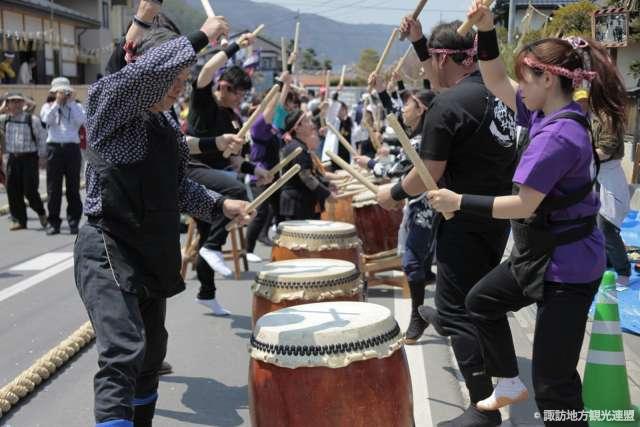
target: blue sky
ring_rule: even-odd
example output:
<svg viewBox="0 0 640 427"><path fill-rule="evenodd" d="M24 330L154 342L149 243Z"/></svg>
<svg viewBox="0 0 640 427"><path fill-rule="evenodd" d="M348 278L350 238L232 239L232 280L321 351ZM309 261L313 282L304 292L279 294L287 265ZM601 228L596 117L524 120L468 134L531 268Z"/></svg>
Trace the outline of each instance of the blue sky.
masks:
<svg viewBox="0 0 640 427"><path fill-rule="evenodd" d="M350 23L375 23L397 25L400 21L401 17L414 10L418 0L396 0L392 1L386 0L253 0L260 2L276 4L294 10L298 10L302 13L313 13L339 21ZM426 30L442 19L446 21L457 19L463 19L470 1L462 0L429 0L421 16L422 23Z"/></svg>

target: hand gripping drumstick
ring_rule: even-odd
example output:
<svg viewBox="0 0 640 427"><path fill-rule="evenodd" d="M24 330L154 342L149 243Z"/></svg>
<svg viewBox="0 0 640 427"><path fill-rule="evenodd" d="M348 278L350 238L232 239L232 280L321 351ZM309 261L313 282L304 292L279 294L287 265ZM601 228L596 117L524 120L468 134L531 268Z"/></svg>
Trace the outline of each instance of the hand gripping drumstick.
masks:
<svg viewBox="0 0 640 427"><path fill-rule="evenodd" d="M412 20L417 20L422 11L426 5L427 1L428 0L421 0L416 7L412 15ZM401 34L400 41L404 41L406 38L406 34L402 33L404 34Z"/></svg>
<svg viewBox="0 0 640 427"><path fill-rule="evenodd" d="M279 85L276 84L272 87L258 107L245 123L237 134L240 138L244 139L247 133L253 125L254 123L267 106L279 92ZM223 153L223 158L228 158L232 153L228 147Z"/></svg>
<svg viewBox="0 0 640 427"><path fill-rule="evenodd" d="M473 25L471 21L467 19L457 30L457 32L460 36L464 36L472 29ZM484 0L483 2L484 6L489 7L493 2L493 0Z"/></svg>
<svg viewBox="0 0 640 427"><path fill-rule="evenodd" d="M413 164L424 185L425 185L428 191L439 190L436 183L416 151L413 147L408 137L394 114L389 114L387 117L387 122L394 130L407 156ZM450 219L454 216L450 213L446 213L442 215L447 219Z"/></svg>
<svg viewBox="0 0 640 427"><path fill-rule="evenodd" d="M207 14L207 17L211 18L216 16L214 11L208 0L201 0L204 9L206 14ZM221 38L219 43L224 44L229 42L225 38Z"/></svg>
<svg viewBox="0 0 640 427"><path fill-rule="evenodd" d="M331 159L334 162L343 169L349 173L372 192L376 195L378 192L378 187L361 174L353 167L347 163L341 158L337 155L331 152L327 152L327 154Z"/></svg>
<svg viewBox="0 0 640 427"><path fill-rule="evenodd" d="M377 75L384 64L384 63L393 44L399 32L398 28L394 28L394 29L389 38L382 54L374 71Z"/></svg>
<svg viewBox="0 0 640 427"><path fill-rule="evenodd" d="M355 150L342 134L337 130L336 130L334 126L327 122L326 125L329 130L335 134L338 138L340 143L354 156L359 156L358 152Z"/></svg>
<svg viewBox="0 0 640 427"><path fill-rule="evenodd" d="M267 189L253 200L247 207L245 211L248 214L252 213L287 182L301 170L301 166L296 164L291 168L275 182L270 185ZM228 232L238 224L233 221L225 227Z"/></svg>
<svg viewBox="0 0 640 427"><path fill-rule="evenodd" d="M288 155L283 159L275 166L271 169L269 171L270 176L274 176L280 171L289 163L294 159L303 151L301 147L297 147L293 152Z"/></svg>

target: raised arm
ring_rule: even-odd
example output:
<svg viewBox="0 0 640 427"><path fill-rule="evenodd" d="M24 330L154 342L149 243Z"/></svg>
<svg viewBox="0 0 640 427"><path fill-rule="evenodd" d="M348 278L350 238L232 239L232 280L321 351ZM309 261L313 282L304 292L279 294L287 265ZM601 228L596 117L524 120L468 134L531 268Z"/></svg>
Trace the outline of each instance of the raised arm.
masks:
<svg viewBox="0 0 640 427"><path fill-rule="evenodd" d="M132 120L136 120L139 114L148 110L163 98L178 75L196 62L196 53L212 39L217 37L229 27L224 18L219 17L208 19L199 31L193 33L188 37L179 37L147 51L134 62L129 64L119 71L104 78L93 84L90 88L87 103L87 122L88 138L94 147L98 145L121 127Z"/></svg>
<svg viewBox="0 0 640 427"><path fill-rule="evenodd" d="M513 111L517 111L516 102L516 95L519 85L508 77L505 65L503 61L499 56L498 42L494 24L493 14L488 7L483 4L482 0L474 0L468 12L468 19L475 24L478 29L478 49L479 67L486 87L498 98Z"/></svg>
<svg viewBox="0 0 640 427"><path fill-rule="evenodd" d="M232 57L242 48L245 48L252 44L255 40L255 36L251 33L246 33L239 38L237 42L233 42L229 44L220 51L215 54L203 67L197 79L197 88L203 88L207 86L211 83L216 72L218 70Z"/></svg>

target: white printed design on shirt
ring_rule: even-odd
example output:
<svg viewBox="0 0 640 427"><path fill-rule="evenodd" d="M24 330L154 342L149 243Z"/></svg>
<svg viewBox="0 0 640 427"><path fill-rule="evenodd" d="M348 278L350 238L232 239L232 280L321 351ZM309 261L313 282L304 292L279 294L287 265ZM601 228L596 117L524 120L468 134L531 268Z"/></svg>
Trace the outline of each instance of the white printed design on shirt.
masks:
<svg viewBox="0 0 640 427"><path fill-rule="evenodd" d="M494 118L490 125L490 130L496 141L501 145L507 148L512 146L516 138L516 123L514 114L503 102L496 98L494 105Z"/></svg>

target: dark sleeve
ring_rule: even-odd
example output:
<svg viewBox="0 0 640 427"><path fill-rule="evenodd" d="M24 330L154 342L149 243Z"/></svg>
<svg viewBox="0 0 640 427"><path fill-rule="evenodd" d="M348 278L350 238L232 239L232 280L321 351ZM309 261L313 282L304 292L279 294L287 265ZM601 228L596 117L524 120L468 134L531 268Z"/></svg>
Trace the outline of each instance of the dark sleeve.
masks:
<svg viewBox="0 0 640 427"><path fill-rule="evenodd" d="M338 101L339 96L339 92L337 90L332 96L333 101Z"/></svg>
<svg viewBox="0 0 640 427"><path fill-rule="evenodd" d="M385 109L387 114L390 114L394 112L393 103L390 96L386 90L383 90L383 91L379 93L379 96L383 106Z"/></svg>
<svg viewBox="0 0 640 427"><path fill-rule="evenodd" d="M426 115L422 136L422 144L420 154L422 158L427 160L442 161L448 160L452 145L466 121L459 108L452 107L445 99L438 102L434 102Z"/></svg>
<svg viewBox="0 0 640 427"><path fill-rule="evenodd" d="M213 82L211 82L207 85L201 88L197 88L197 81L193 81L193 90L191 98L191 108L199 109L206 108L210 108L215 105L217 111L217 104L212 101L212 96ZM214 118L210 119L214 121Z"/></svg>
<svg viewBox="0 0 640 427"><path fill-rule="evenodd" d="M241 165L240 170L242 173L252 175L254 174L256 167L256 165L248 161L244 161Z"/></svg>

